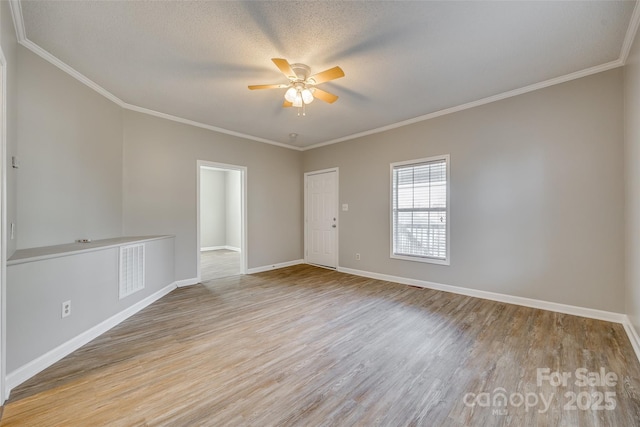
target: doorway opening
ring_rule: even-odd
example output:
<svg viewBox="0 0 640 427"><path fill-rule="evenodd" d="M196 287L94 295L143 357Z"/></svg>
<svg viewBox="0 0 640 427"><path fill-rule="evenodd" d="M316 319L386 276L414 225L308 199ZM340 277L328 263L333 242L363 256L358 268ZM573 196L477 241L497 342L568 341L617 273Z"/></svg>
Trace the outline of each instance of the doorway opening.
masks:
<svg viewBox="0 0 640 427"><path fill-rule="evenodd" d="M197 168L197 270L199 282L204 282L225 277L245 274L247 262L246 243L246 167L203 161L198 161Z"/></svg>

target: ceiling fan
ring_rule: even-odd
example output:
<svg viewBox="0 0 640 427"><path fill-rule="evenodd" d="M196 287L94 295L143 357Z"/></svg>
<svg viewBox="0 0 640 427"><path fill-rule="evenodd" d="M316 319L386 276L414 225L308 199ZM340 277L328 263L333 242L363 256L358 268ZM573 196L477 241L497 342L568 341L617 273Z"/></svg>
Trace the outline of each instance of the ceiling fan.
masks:
<svg viewBox="0 0 640 427"><path fill-rule="evenodd" d="M279 69L289 80L289 84L248 85L249 90L264 89L287 88L284 97L283 107L297 107L302 109L302 115L305 115L305 105L310 104L316 98L320 99L328 103L334 103L338 98L338 96L317 88L316 85L345 76L344 71L337 66L313 75L311 75L309 66L297 63L291 64L285 59L279 58L272 58L272 60Z"/></svg>

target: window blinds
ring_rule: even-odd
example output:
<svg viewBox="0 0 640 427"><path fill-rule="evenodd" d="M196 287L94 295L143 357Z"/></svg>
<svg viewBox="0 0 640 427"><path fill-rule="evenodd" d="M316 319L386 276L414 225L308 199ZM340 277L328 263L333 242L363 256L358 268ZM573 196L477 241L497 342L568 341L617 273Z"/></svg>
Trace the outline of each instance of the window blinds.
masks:
<svg viewBox="0 0 640 427"><path fill-rule="evenodd" d="M393 228L393 254L446 260L447 256L447 225L448 217L447 194L447 161L445 157L435 160L410 164L405 164L393 166L392 200Z"/></svg>

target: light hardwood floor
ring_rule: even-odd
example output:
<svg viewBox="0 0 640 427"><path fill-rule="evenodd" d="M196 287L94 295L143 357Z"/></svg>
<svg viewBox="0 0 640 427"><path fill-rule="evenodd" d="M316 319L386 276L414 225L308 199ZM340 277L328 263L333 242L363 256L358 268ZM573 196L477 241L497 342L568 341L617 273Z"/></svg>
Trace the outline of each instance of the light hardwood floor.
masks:
<svg viewBox="0 0 640 427"><path fill-rule="evenodd" d="M640 366L621 325L342 274L305 265L252 275L231 277L176 290L11 392L1 425L54 426L140 426L144 425L201 426L344 426L640 426ZM576 386L576 368L598 373L601 368L618 376L615 385ZM537 367L571 375L566 386L553 386L547 379L537 385ZM534 406L534 393L551 402L548 408L541 400ZM501 392L512 400L499 407ZM615 409L605 409L605 392L610 405L615 402ZM579 398L572 410L571 392ZM598 409L599 392L603 394L602 409ZM484 405L486 396L497 405Z"/></svg>
<svg viewBox="0 0 640 427"><path fill-rule="evenodd" d="M223 249L223 250L204 251L200 253L201 265L201 278L203 282L211 280L240 274L240 252Z"/></svg>

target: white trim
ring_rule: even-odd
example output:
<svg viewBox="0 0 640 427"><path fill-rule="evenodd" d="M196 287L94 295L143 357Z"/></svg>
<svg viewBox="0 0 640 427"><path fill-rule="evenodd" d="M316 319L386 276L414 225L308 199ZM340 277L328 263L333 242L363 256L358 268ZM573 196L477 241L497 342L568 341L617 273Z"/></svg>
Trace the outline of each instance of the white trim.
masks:
<svg viewBox="0 0 640 427"><path fill-rule="evenodd" d="M118 97L83 74L73 68L27 38L24 23L23 15L20 0L10 0L10 5L18 43L23 46L69 75L119 106L125 109L189 125L206 129L225 134L294 150L301 151L301 148L263 138L210 125L142 107L126 103Z"/></svg>
<svg viewBox="0 0 640 427"><path fill-rule="evenodd" d="M55 363L125 320L169 293L176 288L176 283L173 283L160 290L127 308L86 331L80 334L30 362L24 365L7 375L6 388L6 395L8 396L11 390L22 383Z"/></svg>
<svg viewBox="0 0 640 427"><path fill-rule="evenodd" d="M80 255L81 254L117 248L135 243L142 243L165 239L174 239L175 235L162 235L164 236L140 237L125 238L127 240L122 240L116 243L112 243L102 244L101 242L114 240L114 239L97 240L87 245L95 245L87 248L77 249L76 244L68 244L56 245L43 248L54 248L54 251L41 255L22 257L8 260L7 265L11 266L21 264L35 262L50 259L63 257ZM63 248L73 246L75 247L70 250L63 250L60 252L55 252L55 248ZM21 251L29 251L29 249L17 250L12 257L13 258ZM123 238L115 238L116 241Z"/></svg>
<svg viewBox="0 0 640 427"><path fill-rule="evenodd" d="M301 259L280 263L247 269L246 274L254 274L267 271L293 266L303 264L305 264L305 260Z"/></svg>
<svg viewBox="0 0 640 427"><path fill-rule="evenodd" d="M204 160L196 160L196 243L196 249L201 248L196 253L197 260L196 265L197 283L199 283L201 278L201 267L200 252L202 250L201 243L200 193L200 189L201 173L202 169L209 169L225 171L237 171L241 173L241 234L241 247L237 250L241 252L240 263L240 274L247 274L248 262L248 203L247 205L248 195L247 187L248 179L248 167Z"/></svg>
<svg viewBox="0 0 640 427"><path fill-rule="evenodd" d="M303 248L304 262L309 264L316 265L312 263L308 262L308 253L307 204L308 200L307 195L307 181L309 176L311 176L335 172L336 176L335 183L335 210L334 214L336 219L336 233L334 241L334 252L335 256L334 261L334 266L317 265L319 266L333 269L337 269L339 264L339 241L340 219L340 215L339 178L339 168L337 167L318 170L304 173L304 188L303 227L304 227L303 234L304 234L303 239L304 239Z"/></svg>
<svg viewBox="0 0 640 427"><path fill-rule="evenodd" d="M9 0L10 7L15 30L16 30L16 35L18 42L26 41L26 34L22 11L21 4L20 0Z"/></svg>
<svg viewBox="0 0 640 427"><path fill-rule="evenodd" d="M401 277L341 267L337 271L345 273L379 280L388 281L458 294L500 302L545 310L572 315L618 323L624 323L627 317L624 314L593 309L534 299L461 287L420 280Z"/></svg>
<svg viewBox="0 0 640 427"><path fill-rule="evenodd" d="M7 167L7 97L7 63L2 48L0 47L0 80L2 94L0 102L1 114L0 153L0 175L1 179L0 188L0 405L2 405L8 397L8 393L6 393L6 341L6 294L7 246Z"/></svg>
<svg viewBox="0 0 640 427"><path fill-rule="evenodd" d="M241 248L227 245L222 246L201 247L200 251L203 252L213 251L218 250L228 250L237 252L241 252Z"/></svg>
<svg viewBox="0 0 640 427"><path fill-rule="evenodd" d="M640 7L638 2L636 2L632 14L623 43L620 54L619 58L623 65L626 64L628 57L640 23Z"/></svg>
<svg viewBox="0 0 640 427"><path fill-rule="evenodd" d="M16 30L18 42L30 50L125 109L142 113L217 132L298 151L305 151L345 141L383 132L430 119L508 98L590 75L616 68L624 65L640 21L638 4L636 4L628 27L619 58L613 61L530 85L457 106L402 121L378 128L303 147L299 147L233 131L133 105L124 102L114 95L74 69L29 40L26 36L20 0L10 0L13 19Z"/></svg>
<svg viewBox="0 0 640 427"><path fill-rule="evenodd" d="M218 250L222 250L226 248L225 246L211 246L209 247L202 247L200 248L200 252L205 252Z"/></svg>
<svg viewBox="0 0 640 427"><path fill-rule="evenodd" d="M516 296L472 289L426 281L353 269L338 266L338 272L369 278L425 288L494 301L555 312L621 324L627 334L638 361L640 361L640 336L626 314L587 308Z"/></svg>
<svg viewBox="0 0 640 427"><path fill-rule="evenodd" d="M622 324L624 328L631 343L637 358L640 362L640 337L637 332L635 328L628 317L627 315L625 320Z"/></svg>
<svg viewBox="0 0 640 427"><path fill-rule="evenodd" d="M622 61L619 59L610 62L544 81L513 90L505 92L464 104L441 110L414 118L402 121L378 128L350 135L325 142L316 144L302 148L302 151L309 150L383 132L416 123L461 111L498 101L538 90L544 88L584 77L619 67L623 65Z"/></svg>
<svg viewBox="0 0 640 427"><path fill-rule="evenodd" d="M125 104L122 100L73 68L62 61L28 39L19 40L19 43L34 53L69 75L119 106L124 108Z"/></svg>
<svg viewBox="0 0 640 427"><path fill-rule="evenodd" d="M161 118L196 127L202 128L216 132L264 143L298 151L302 151L302 148L259 137L230 130L179 117L164 113L126 103L123 103L119 105L126 109Z"/></svg>
<svg viewBox="0 0 640 427"><path fill-rule="evenodd" d="M389 196L390 228L390 258L416 262L444 265L450 265L451 260L450 251L450 245L451 241L450 236L451 211L450 206L450 154L445 154L424 158L390 163L390 191ZM394 203L393 197L394 187L394 169L406 166L410 166L419 165L431 162L439 162L443 160L445 161L446 181L446 252L445 259L441 259L414 255L403 255L394 253L394 223L393 219Z"/></svg>
<svg viewBox="0 0 640 427"><path fill-rule="evenodd" d="M178 287L184 287L193 285L198 284L201 282L200 276L199 276L195 278L185 279L179 280L175 282L177 288Z"/></svg>

